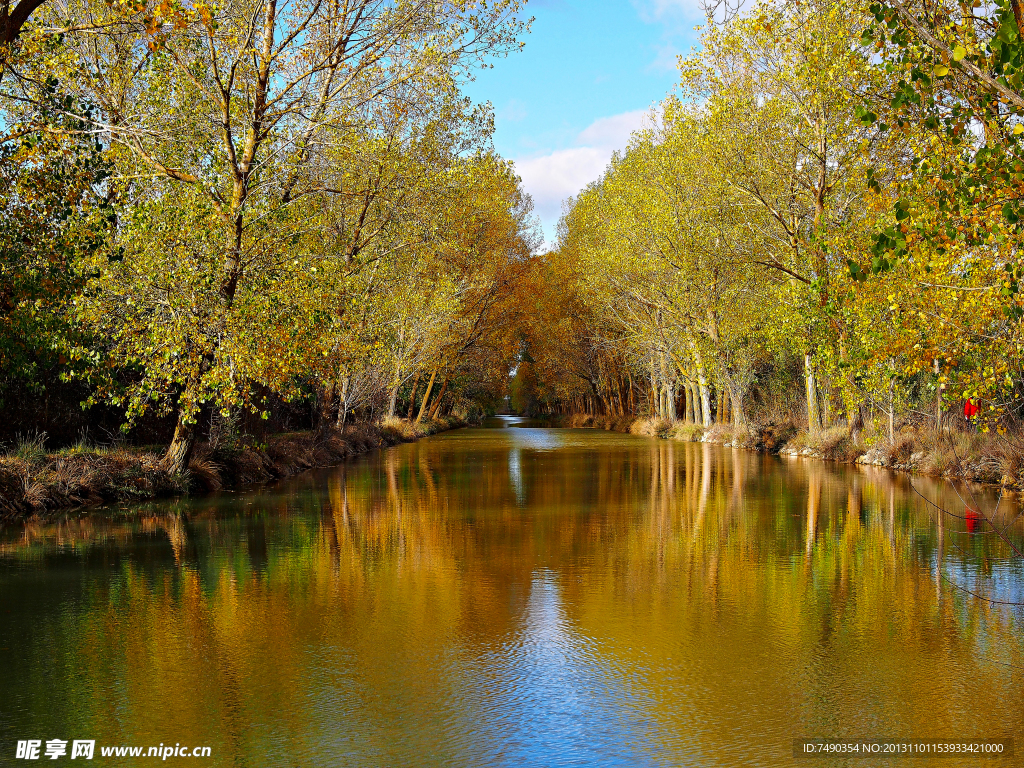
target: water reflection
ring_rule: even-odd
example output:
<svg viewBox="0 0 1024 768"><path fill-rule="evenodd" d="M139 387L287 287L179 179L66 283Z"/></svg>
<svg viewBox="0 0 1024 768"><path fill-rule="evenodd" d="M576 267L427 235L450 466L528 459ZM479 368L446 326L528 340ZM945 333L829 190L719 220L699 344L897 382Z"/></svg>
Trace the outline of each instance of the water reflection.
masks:
<svg viewBox="0 0 1024 768"><path fill-rule="evenodd" d="M525 492L523 482L521 462L521 448L517 446L509 450L508 464L510 481L516 497L517 505L521 507L525 505Z"/></svg>
<svg viewBox="0 0 1024 768"><path fill-rule="evenodd" d="M997 537L964 519L940 519L904 477L861 469L592 431L550 430L505 419L505 426L462 431L399 447L262 491L151 505L119 524L95 516L6 528L0 534L0 655L0 751L22 738L96 738L101 744L195 742L213 747L215 765L789 765L792 739L799 736L1023 736L1021 613L1012 606L974 599L952 584L1004 601L1024 599L1022 571ZM965 502L945 483L914 479L922 496L961 512ZM1010 524L1017 509L1004 501L998 519Z"/></svg>

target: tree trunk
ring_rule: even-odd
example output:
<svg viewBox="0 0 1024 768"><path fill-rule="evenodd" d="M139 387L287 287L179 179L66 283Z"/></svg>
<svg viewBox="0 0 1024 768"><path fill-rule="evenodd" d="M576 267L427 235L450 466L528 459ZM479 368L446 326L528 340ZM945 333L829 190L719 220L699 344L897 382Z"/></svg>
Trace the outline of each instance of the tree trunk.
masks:
<svg viewBox="0 0 1024 768"><path fill-rule="evenodd" d="M711 413L710 392L702 358L698 347L695 341L691 337L690 342L696 364L701 406L701 424L705 427L711 427Z"/></svg>
<svg viewBox="0 0 1024 768"><path fill-rule="evenodd" d="M730 383L728 392L731 415L731 421L734 426L742 426L746 423L743 411L742 397L738 395L739 389L736 385Z"/></svg>
<svg viewBox="0 0 1024 768"><path fill-rule="evenodd" d="M436 379L437 370L436 367L433 371L424 394L420 409L416 419L417 424L421 422L425 414L434 383Z"/></svg>
<svg viewBox="0 0 1024 768"><path fill-rule="evenodd" d="M441 389L435 401L435 404L429 415L430 420L434 420L438 417L443 398L447 390L449 382L449 378L446 377L444 381Z"/></svg>
<svg viewBox="0 0 1024 768"><path fill-rule="evenodd" d="M188 468L197 440L197 426L195 422L187 420L183 413L179 413L175 431L172 441L163 458L162 465L172 475L182 474Z"/></svg>
<svg viewBox="0 0 1024 768"><path fill-rule="evenodd" d="M848 417L848 428L850 437L854 444L859 444L860 434L864 427L863 413L861 403L851 408Z"/></svg>
<svg viewBox="0 0 1024 768"><path fill-rule="evenodd" d="M661 379L662 401L662 419L671 420L674 413L673 394L673 388L670 378L669 368L665 352L660 352L659 365L659 374Z"/></svg>
<svg viewBox="0 0 1024 768"><path fill-rule="evenodd" d="M654 356L652 352L650 359L651 404L652 415L656 418L660 418L661 414L660 391L660 385Z"/></svg>
<svg viewBox="0 0 1024 768"><path fill-rule="evenodd" d="M894 377L891 377L889 384L889 399L888 418L889 438L891 443L895 443L894 416Z"/></svg>
<svg viewBox="0 0 1024 768"><path fill-rule="evenodd" d="M417 370L414 380L410 396L408 412L406 419L411 420L415 409L415 401L420 378L420 372Z"/></svg>
<svg viewBox="0 0 1024 768"><path fill-rule="evenodd" d="M342 380L339 408L337 418L337 425L339 429L343 429L346 423L349 406L349 396L350 376L346 375Z"/></svg>
<svg viewBox="0 0 1024 768"><path fill-rule="evenodd" d="M813 369L811 354L805 352L805 374L806 398L808 421L808 431L813 434L819 430L821 426L817 398L817 385Z"/></svg>
<svg viewBox="0 0 1024 768"><path fill-rule="evenodd" d="M394 418L396 409L398 392L400 387L400 382L393 385L389 398L389 404L386 418L390 419Z"/></svg>
<svg viewBox="0 0 1024 768"><path fill-rule="evenodd" d="M933 369L936 380L936 431L941 433L942 403L942 394L943 384L939 382L940 372L940 365L937 357L933 361Z"/></svg>
<svg viewBox="0 0 1024 768"><path fill-rule="evenodd" d="M334 420L333 413L337 389L336 381L332 381L329 386L320 388L318 395L318 399L316 413L316 427L318 432L323 432L327 430Z"/></svg>

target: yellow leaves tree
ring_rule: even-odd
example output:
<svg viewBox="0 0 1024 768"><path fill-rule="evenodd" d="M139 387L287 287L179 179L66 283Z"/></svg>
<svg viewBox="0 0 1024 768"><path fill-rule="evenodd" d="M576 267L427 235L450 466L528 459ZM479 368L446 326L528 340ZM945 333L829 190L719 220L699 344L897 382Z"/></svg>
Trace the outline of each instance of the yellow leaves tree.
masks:
<svg viewBox="0 0 1024 768"><path fill-rule="evenodd" d="M122 395L131 414L173 404L178 426L165 460L172 472L184 470L196 440L196 417L200 406L250 406L255 384L276 388L302 368L291 336L302 324L303 309L286 289L308 284L313 267L308 254L292 252L310 241L317 217L309 219L305 198L317 198L324 207L346 191L332 186L327 168L352 139L353 128L373 136L381 114L410 114L406 124L428 126L435 103L451 103L458 79L484 58L513 49L524 26L518 19L518 0L460 0L440 5L426 0L362 0L340 3L299 0L249 0L224 6L197 6L193 11L151 16L149 34L101 30L76 38L81 90L99 104L103 117L95 123L107 136L119 172L111 189L129 221L117 231L125 260L102 271L94 291L104 323L121 313L125 322L110 351L115 361L137 367L142 376ZM100 11L85 3L71 7L78 17L88 21ZM348 244L360 248L362 234Z"/></svg>

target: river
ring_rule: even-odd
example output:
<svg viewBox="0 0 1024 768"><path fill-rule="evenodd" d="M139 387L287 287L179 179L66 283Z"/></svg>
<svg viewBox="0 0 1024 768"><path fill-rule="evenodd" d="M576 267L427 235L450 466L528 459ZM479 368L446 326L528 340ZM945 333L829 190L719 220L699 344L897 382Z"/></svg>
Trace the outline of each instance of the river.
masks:
<svg viewBox="0 0 1024 768"><path fill-rule="evenodd" d="M508 417L361 457L264 488L94 512L48 523L17 523L0 530L0 764L36 764L13 759L17 740L95 740L95 764L146 765L160 761L102 758L101 745L208 745L207 759L169 758L167 764L234 766L814 766L895 764L844 758L792 758L794 738L1015 737L1018 757L982 760L914 759L910 765L1024 765L1024 611L1006 603L1024 600L1024 570L1005 545L964 508L993 509L995 495L876 470L589 430L547 429ZM1005 498L994 515L1018 542L1023 538L1015 503ZM938 515L932 501L959 517Z"/></svg>

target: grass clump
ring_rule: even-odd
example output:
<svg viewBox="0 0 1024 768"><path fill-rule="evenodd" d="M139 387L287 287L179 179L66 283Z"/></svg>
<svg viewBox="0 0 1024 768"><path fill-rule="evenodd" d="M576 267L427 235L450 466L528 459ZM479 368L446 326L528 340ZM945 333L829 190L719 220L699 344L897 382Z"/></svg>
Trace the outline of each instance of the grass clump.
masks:
<svg viewBox="0 0 1024 768"><path fill-rule="evenodd" d="M678 421L671 424L667 431L667 437L676 441L689 442L698 442L705 436L705 429L700 425Z"/></svg>
<svg viewBox="0 0 1024 768"><path fill-rule="evenodd" d="M797 429L792 421L785 420L780 422L772 422L757 427L751 431L748 447L772 453L777 453L794 439L797 434Z"/></svg>
<svg viewBox="0 0 1024 768"><path fill-rule="evenodd" d="M846 426L836 426L811 432L801 430L797 431L791 424L774 425L764 439L781 448L785 434L793 434L784 444L787 449L798 452L809 449L824 459L839 462L853 462L865 453L865 448L853 440Z"/></svg>
<svg viewBox="0 0 1024 768"><path fill-rule="evenodd" d="M629 430L632 434L651 437L665 437L673 424L666 419L652 418L638 419L632 423Z"/></svg>
<svg viewBox="0 0 1024 768"><path fill-rule="evenodd" d="M566 418L562 423L569 428L591 428L626 433L630 432L631 426L635 421L634 417L625 415L620 416L608 415L575 414Z"/></svg>
<svg viewBox="0 0 1024 768"><path fill-rule="evenodd" d="M894 466L898 464L903 464L909 461L911 456L918 451L915 432L897 434L894 439L886 441L883 450L886 462L888 466Z"/></svg>
<svg viewBox="0 0 1024 768"><path fill-rule="evenodd" d="M865 452L852 438L847 427L843 426L838 426L817 432L813 437L816 445L812 446L827 460L842 462L852 462Z"/></svg>
<svg viewBox="0 0 1024 768"><path fill-rule="evenodd" d="M19 437L14 447L6 456L33 465L41 464L45 460L47 453L45 445L47 436L45 432L37 432L33 434Z"/></svg>

